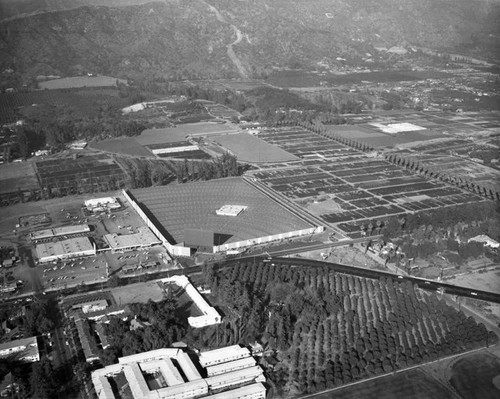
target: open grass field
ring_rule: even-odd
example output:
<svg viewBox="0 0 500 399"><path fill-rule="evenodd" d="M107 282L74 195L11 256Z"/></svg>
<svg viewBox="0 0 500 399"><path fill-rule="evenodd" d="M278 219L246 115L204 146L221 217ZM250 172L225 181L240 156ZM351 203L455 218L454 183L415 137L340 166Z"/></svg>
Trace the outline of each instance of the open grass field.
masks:
<svg viewBox="0 0 500 399"><path fill-rule="evenodd" d="M19 190L27 190L40 188L39 186L35 171L32 162L22 162L18 163L4 164L0 165L0 193L7 193Z"/></svg>
<svg viewBox="0 0 500 399"><path fill-rule="evenodd" d="M308 396L311 399L372 399L376 398L391 399L453 399L456 397L436 380L428 376L419 370L410 370L408 371L359 383L353 386L337 389L331 392Z"/></svg>
<svg viewBox="0 0 500 399"><path fill-rule="evenodd" d="M296 155L291 154L277 146L268 143L256 137L246 133L241 133L239 134L224 135L212 137L212 140L216 142L233 153L240 161L253 163L282 162L297 160L299 159Z"/></svg>
<svg viewBox="0 0 500 399"><path fill-rule="evenodd" d="M123 287L118 287L111 290L111 293L117 304L140 303L146 303L150 300L157 302L162 300L164 296L161 288L155 281L150 281L152 282L131 284Z"/></svg>
<svg viewBox="0 0 500 399"><path fill-rule="evenodd" d="M500 376L500 359L488 353L481 353L468 356L460 359L452 365L452 375L450 381L451 384L463 398L492 399L500 398L500 388L492 382L494 378Z"/></svg>
<svg viewBox="0 0 500 399"><path fill-rule="evenodd" d="M110 87L104 87L102 88L91 88L55 90L43 90L28 92L0 93L0 124L13 122L25 115L29 115L34 112L37 112L40 105L45 105L73 109L76 115L92 117L97 116L100 107L105 104L113 109L119 109L129 105L129 99L119 97L117 88Z"/></svg>
<svg viewBox="0 0 500 399"><path fill-rule="evenodd" d="M170 128L147 129L141 133L141 135L136 138L138 143L145 146L153 144L159 144L179 142L185 141L187 136L191 135L198 136L206 136L236 132L236 128L229 124L205 122L194 123L178 125L178 126Z"/></svg>
<svg viewBox="0 0 500 399"><path fill-rule="evenodd" d="M185 242L185 229L191 229L204 230L216 233L216 241L219 236L225 241L214 243L217 245L310 228L313 226L299 218L263 194L241 178L228 178L175 185L131 190L132 194L141 205L150 212L150 217L156 221L176 243ZM236 217L216 215L216 210L224 205L241 205L249 207Z"/></svg>
<svg viewBox="0 0 500 399"><path fill-rule="evenodd" d="M59 89L78 88L87 87L99 87L116 86L117 79L122 83L126 83L126 81L112 77L106 76L78 76L76 77L70 77L64 78L45 81L38 84L41 89L50 89L48 90Z"/></svg>
<svg viewBox="0 0 500 399"><path fill-rule="evenodd" d="M450 78L455 75L437 71L381 71L362 73L338 74L324 73L316 74L300 70L290 70L286 71L275 71L265 82L272 85L282 87L309 87L320 86L320 81L326 81L330 84L334 85L349 84L358 84L364 81L377 82L415 81L430 78Z"/></svg>
<svg viewBox="0 0 500 399"><path fill-rule="evenodd" d="M89 147L95 149L115 153L136 156L154 156L148 150L138 143L135 138L122 138L89 143Z"/></svg>

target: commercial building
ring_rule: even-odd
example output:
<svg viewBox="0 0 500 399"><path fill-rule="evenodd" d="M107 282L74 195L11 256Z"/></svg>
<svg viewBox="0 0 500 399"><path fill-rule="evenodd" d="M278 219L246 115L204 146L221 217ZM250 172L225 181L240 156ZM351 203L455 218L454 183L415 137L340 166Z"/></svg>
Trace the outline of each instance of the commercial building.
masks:
<svg viewBox="0 0 500 399"><path fill-rule="evenodd" d="M90 232L90 227L86 224L81 224L77 225L64 226L48 229L40 230L30 233L31 240L38 240L51 238L63 236L68 235L86 233Z"/></svg>
<svg viewBox="0 0 500 399"><path fill-rule="evenodd" d="M84 204L87 210L95 213L99 212L103 212L115 210L121 208L121 205L118 200L114 197L103 197L101 198L92 199L84 201Z"/></svg>
<svg viewBox="0 0 500 399"><path fill-rule="evenodd" d="M115 399L113 384L123 397L131 397L135 399L183 399L204 397L218 399L265 399L266 388L262 384L265 380L262 369L255 365L204 379L200 374L198 369L189 355L181 349L166 348L120 358L118 363L92 372L92 381L99 399ZM208 355L211 359L216 357ZM218 354L222 353L219 349Z"/></svg>
<svg viewBox="0 0 500 399"><path fill-rule="evenodd" d="M106 299L98 299L98 300L80 303L73 305L72 308L74 310L81 310L84 314L92 312L100 311L105 309L108 307L108 303Z"/></svg>
<svg viewBox="0 0 500 399"><path fill-rule="evenodd" d="M92 256L96 255L96 249L95 244L92 243L88 237L79 237L77 238L72 238L56 242L52 242L39 244L35 247L38 260L39 263L43 263L65 259L87 256Z"/></svg>
<svg viewBox="0 0 500 399"><path fill-rule="evenodd" d="M37 337L33 336L28 338L11 341L6 343L0 344L0 358L8 358L12 357L17 359L21 361L32 362L39 361L40 357L38 347Z"/></svg>
<svg viewBox="0 0 500 399"><path fill-rule="evenodd" d="M145 248L150 247L154 245L160 245L161 241L152 233L148 227L139 227L137 233L130 234L124 235L120 235L115 233L109 234L104 235L104 239L110 248L113 253L118 252L124 252L129 251L140 248Z"/></svg>
<svg viewBox="0 0 500 399"><path fill-rule="evenodd" d="M184 289L186 293L203 315L195 317L191 316L188 318L188 322L193 328L198 328L221 323L222 319L220 315L215 308L211 307L202 296L190 282L186 276L181 275L159 280L163 283L173 283Z"/></svg>

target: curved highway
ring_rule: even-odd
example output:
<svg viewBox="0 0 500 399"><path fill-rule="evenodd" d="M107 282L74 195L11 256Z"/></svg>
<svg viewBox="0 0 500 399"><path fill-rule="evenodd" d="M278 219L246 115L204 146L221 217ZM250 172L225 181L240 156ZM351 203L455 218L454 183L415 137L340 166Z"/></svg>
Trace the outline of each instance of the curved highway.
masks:
<svg viewBox="0 0 500 399"><path fill-rule="evenodd" d="M331 268L338 272L364 277L379 279L383 277L389 278L400 281L410 281L415 284L420 288L431 291L441 291L444 293L478 299L496 303L500 303L500 294L491 292L478 290L466 287L458 286L421 278L398 275L386 272L344 265L301 258L288 258L270 257L269 261L275 264L294 266L325 267Z"/></svg>

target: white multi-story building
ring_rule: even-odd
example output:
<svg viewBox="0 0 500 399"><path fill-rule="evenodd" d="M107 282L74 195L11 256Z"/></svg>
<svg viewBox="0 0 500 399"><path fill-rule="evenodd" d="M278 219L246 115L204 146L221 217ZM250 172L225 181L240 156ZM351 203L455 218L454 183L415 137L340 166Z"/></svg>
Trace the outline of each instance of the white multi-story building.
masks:
<svg viewBox="0 0 500 399"><path fill-rule="evenodd" d="M220 399L265 399L266 388L262 384L265 380L262 369L255 365L239 369L204 379L187 353L180 349L166 348L120 358L119 363L92 372L92 379L98 399L112 399L116 397L113 391L111 381L122 381L122 386L117 387L123 395L139 399L185 399L201 397ZM214 353L203 352L212 359L221 358L221 354L227 348L222 348ZM234 347L229 347L230 352L235 353ZM228 371L233 368L229 364Z"/></svg>

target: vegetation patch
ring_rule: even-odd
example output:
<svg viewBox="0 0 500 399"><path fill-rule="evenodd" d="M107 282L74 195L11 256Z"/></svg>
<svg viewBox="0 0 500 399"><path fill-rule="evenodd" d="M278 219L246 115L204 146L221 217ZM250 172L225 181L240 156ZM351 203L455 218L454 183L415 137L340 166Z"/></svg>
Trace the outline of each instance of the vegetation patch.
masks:
<svg viewBox="0 0 500 399"><path fill-rule="evenodd" d="M222 346L259 340L265 344L269 358L263 362L267 375L276 388L278 396L288 398L307 393L313 393L436 359L494 343L498 338L475 320L449 306L434 294L427 295L410 283L384 278L377 280L336 273L327 267L317 268L301 267L299 262L293 267L252 261L239 263L229 269L223 264L217 268L207 267L205 271L206 280L212 291L212 304L220 307L225 315L223 323L215 328L208 327L193 336L209 346L216 342Z"/></svg>

